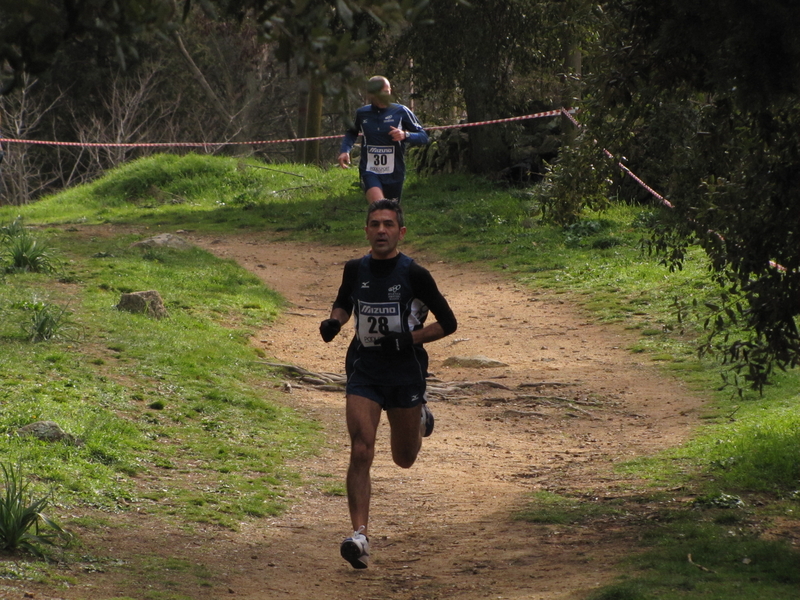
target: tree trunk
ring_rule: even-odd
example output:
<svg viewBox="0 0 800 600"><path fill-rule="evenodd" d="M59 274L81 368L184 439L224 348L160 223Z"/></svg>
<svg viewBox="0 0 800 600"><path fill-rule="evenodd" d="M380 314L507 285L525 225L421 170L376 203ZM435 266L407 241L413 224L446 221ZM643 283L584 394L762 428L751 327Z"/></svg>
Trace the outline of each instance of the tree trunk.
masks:
<svg viewBox="0 0 800 600"><path fill-rule="evenodd" d="M317 137L321 135L322 112L323 106L323 96L321 87L317 84L312 82L310 86L308 97L308 104L306 126L306 137ZM305 148L304 163L309 164L320 165L320 140L310 141L305 143Z"/></svg>
<svg viewBox="0 0 800 600"><path fill-rule="evenodd" d="M582 54L578 43L573 41L565 44L563 51L564 55L564 93L562 106L567 109L573 108L580 99L580 89L579 85L580 81L582 65ZM564 131L564 145L570 145L574 144L579 129L564 115L562 119Z"/></svg>
<svg viewBox="0 0 800 600"><path fill-rule="evenodd" d="M495 71L491 65L478 64L479 61L471 61L466 71L463 86L464 97L469 123L499 118L496 107L492 100L500 84L494 75ZM495 125L469 127L470 161L470 169L476 173L486 173L499 171L508 166L510 162L510 148L505 140L502 127Z"/></svg>
<svg viewBox="0 0 800 600"><path fill-rule="evenodd" d="M309 92L304 81L298 93L297 108L297 126L296 137L301 138L306 137L307 127ZM296 163L301 164L305 161L305 142L298 142L294 144L294 159Z"/></svg>

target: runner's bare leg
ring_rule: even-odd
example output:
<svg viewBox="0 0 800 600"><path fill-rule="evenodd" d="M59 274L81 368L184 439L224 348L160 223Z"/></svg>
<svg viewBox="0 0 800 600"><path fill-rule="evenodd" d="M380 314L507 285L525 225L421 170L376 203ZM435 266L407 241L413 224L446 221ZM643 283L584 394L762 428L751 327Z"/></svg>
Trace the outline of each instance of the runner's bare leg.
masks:
<svg viewBox="0 0 800 600"><path fill-rule="evenodd" d="M349 511L354 531L362 526L366 527L363 533L367 535L371 494L371 486L370 469L374 458L376 434L381 415L382 409L379 404L367 398L354 395L346 395L346 422L351 441L350 463L347 474L347 490Z"/></svg>
<svg viewBox="0 0 800 600"><path fill-rule="evenodd" d="M420 432L421 404L411 408L392 408L387 411L387 415L391 429L391 446L393 461L402 468L410 468L415 462L422 445L422 438Z"/></svg>
<svg viewBox="0 0 800 600"><path fill-rule="evenodd" d="M369 205L373 202L384 198L384 193L382 188L378 187L372 187L366 190L366 199Z"/></svg>

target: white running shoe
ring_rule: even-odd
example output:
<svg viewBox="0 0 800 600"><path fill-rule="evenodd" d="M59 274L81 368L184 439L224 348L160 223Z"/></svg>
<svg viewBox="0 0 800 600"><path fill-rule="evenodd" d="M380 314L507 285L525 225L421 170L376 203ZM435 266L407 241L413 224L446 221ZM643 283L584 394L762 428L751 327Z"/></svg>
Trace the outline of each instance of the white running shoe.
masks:
<svg viewBox="0 0 800 600"><path fill-rule="evenodd" d="M434 417L426 403L421 404L421 415L420 432L422 437L427 437L432 434L434 427Z"/></svg>
<svg viewBox="0 0 800 600"><path fill-rule="evenodd" d="M341 556L352 565L355 569L364 569L368 567L369 551L369 543L368 538L361 532L366 528L362 525L352 536L345 539L342 543L340 549Z"/></svg>

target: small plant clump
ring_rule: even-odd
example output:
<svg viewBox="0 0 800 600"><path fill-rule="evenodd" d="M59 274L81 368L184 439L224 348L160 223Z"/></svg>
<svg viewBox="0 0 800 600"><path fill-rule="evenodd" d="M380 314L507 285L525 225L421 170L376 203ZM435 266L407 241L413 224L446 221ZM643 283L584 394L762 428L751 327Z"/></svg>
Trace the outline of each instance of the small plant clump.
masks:
<svg viewBox="0 0 800 600"><path fill-rule="evenodd" d="M30 233L22 224L18 217L11 224L0 227L0 238L1 252L4 259L3 271L9 273L33 272L38 273L50 273L57 270L57 263L52 249L45 246Z"/></svg>
<svg viewBox="0 0 800 600"><path fill-rule="evenodd" d="M50 340L56 337L65 330L69 323L69 311L65 308L46 302L34 299L33 301L16 304L17 308L30 312L30 318L21 324L23 332L27 339L32 342L38 342Z"/></svg>
<svg viewBox="0 0 800 600"><path fill-rule="evenodd" d="M0 226L0 242L4 242L25 233L25 229L19 216L16 219L7 225Z"/></svg>
<svg viewBox="0 0 800 600"><path fill-rule="evenodd" d="M0 548L12 552L19 550L27 551L39 557L43 556L41 544L53 545L57 539L66 539L70 536L62 527L42 513L50 503L50 494L36 499L29 490L30 482L25 481L21 465L14 467L0 464L3 473L4 485L4 492L0 498ZM42 531L42 525L50 529L48 532Z"/></svg>

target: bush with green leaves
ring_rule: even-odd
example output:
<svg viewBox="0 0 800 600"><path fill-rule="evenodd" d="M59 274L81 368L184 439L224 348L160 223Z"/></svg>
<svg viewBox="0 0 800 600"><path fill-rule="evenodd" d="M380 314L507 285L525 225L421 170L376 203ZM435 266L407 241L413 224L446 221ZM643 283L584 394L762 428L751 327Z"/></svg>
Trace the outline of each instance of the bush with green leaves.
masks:
<svg viewBox="0 0 800 600"><path fill-rule="evenodd" d="M26 481L20 463L14 467L0 464L3 472L4 484L4 492L0 498L0 548L7 551L25 550L37 556L43 556L41 544L52 545L59 539L66 540L70 536L62 527L42 513L50 503L50 493L36 499L30 489L30 481ZM47 528L51 531L44 531L42 526Z"/></svg>

